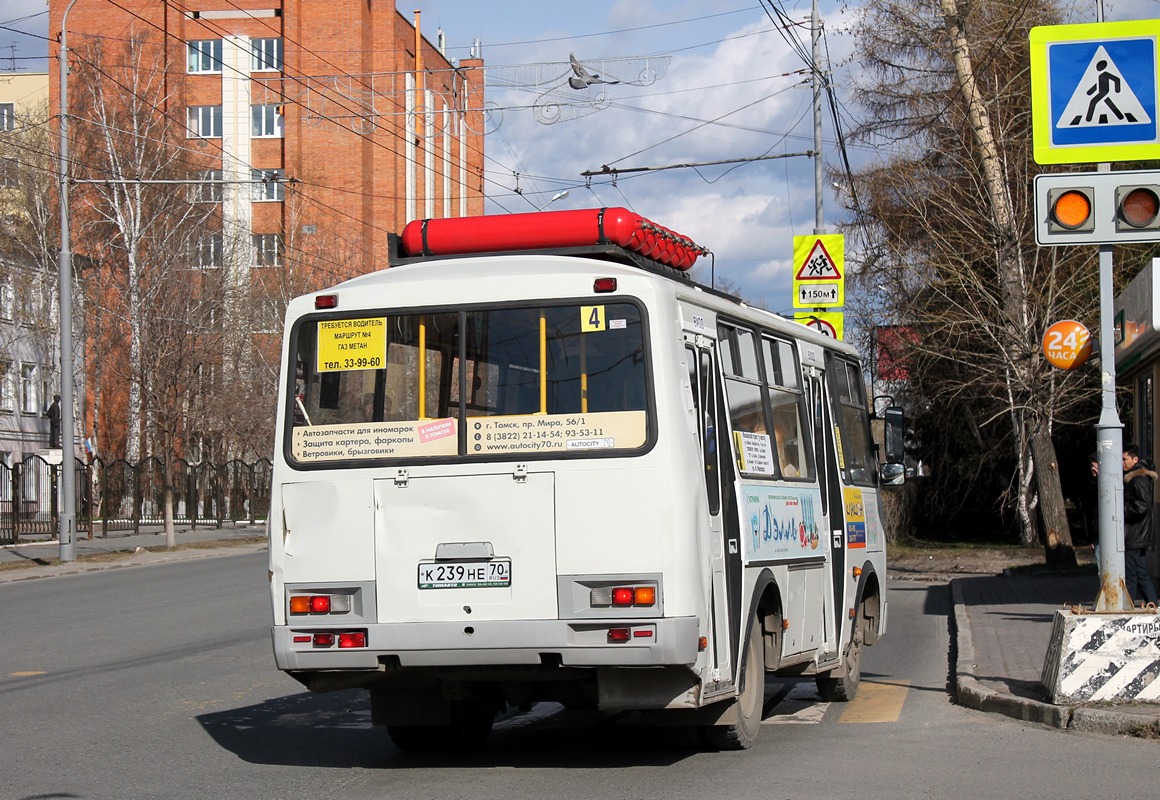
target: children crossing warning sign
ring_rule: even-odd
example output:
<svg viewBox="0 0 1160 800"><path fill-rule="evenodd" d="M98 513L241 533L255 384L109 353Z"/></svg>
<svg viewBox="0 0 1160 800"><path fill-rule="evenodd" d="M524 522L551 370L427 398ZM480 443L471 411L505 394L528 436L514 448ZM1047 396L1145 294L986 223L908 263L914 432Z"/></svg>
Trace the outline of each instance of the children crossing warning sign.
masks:
<svg viewBox="0 0 1160 800"><path fill-rule="evenodd" d="M793 304L795 308L812 308L844 306L844 236L836 234L794 237L794 253Z"/></svg>
<svg viewBox="0 0 1160 800"><path fill-rule="evenodd" d="M1037 163L1046 164L1155 159L1160 157L1160 132L1157 125L1158 44L1160 40L1160 19L1123 22L1035 27L1030 32L1034 152Z"/></svg>

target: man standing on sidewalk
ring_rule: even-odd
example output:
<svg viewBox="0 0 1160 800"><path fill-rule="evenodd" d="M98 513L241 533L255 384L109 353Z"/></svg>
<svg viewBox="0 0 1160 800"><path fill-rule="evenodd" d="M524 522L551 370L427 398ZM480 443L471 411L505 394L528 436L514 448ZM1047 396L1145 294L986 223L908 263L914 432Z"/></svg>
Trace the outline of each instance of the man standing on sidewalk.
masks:
<svg viewBox="0 0 1160 800"><path fill-rule="evenodd" d="M1153 526L1153 482L1158 476L1147 463L1141 461L1139 449L1136 445L1131 444L1124 446L1122 462L1124 471L1124 533L1125 579L1128 594L1134 600L1142 600L1146 603L1157 604L1157 594L1147 571L1146 562L1146 551L1155 541Z"/></svg>

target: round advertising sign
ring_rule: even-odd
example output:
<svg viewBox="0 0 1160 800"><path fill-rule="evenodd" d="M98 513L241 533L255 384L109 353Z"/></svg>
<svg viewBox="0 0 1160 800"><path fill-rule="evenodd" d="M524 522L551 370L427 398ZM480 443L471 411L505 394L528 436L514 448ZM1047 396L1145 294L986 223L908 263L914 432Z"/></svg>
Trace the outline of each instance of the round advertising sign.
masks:
<svg viewBox="0 0 1160 800"><path fill-rule="evenodd" d="M1064 320L1055 323L1048 328L1043 337L1042 346L1044 354L1050 364L1064 370L1070 370L1085 364L1091 355L1091 334L1083 324L1073 320Z"/></svg>

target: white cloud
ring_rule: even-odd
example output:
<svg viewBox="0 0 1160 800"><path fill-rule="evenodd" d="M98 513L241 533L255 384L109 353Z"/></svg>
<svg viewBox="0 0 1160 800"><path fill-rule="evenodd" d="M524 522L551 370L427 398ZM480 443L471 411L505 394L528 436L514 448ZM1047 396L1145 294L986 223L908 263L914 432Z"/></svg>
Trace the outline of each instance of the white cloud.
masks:
<svg viewBox="0 0 1160 800"><path fill-rule="evenodd" d="M570 180L574 187L567 201L552 208L624 204L714 250L717 274L729 278L748 298L764 300L774 310L791 307L792 235L812 232L814 219L812 162L805 158L622 175L594 177L589 193L579 173L606 165L629 168L736 159L809 150L812 144L809 122L810 94L803 74L785 76L805 66L756 8L749 14L722 18L730 24L685 40L693 44L720 39L714 46L674 53L668 73L651 87L609 86L605 90L613 106L589 116L549 126L538 125L528 111L507 111L501 131L487 140L490 158L521 174L521 188L545 199ZM623 1L610 9L608 28L651 18L634 3L635 15L625 15ZM576 41L565 45L583 60L597 60L596 49ZM491 93L491 99L506 105L527 101L531 93L514 94ZM509 210L526 210L527 202L495 193L495 200ZM647 40L656 54L666 51L664 35L649 30ZM640 55L642 32L631 34L637 50L614 53L620 56ZM502 170L491 177L512 187L514 175L502 176ZM545 52L543 58L567 58L558 44L553 57ZM720 118L720 124L702 125L700 121ZM652 18L673 18L673 11Z"/></svg>

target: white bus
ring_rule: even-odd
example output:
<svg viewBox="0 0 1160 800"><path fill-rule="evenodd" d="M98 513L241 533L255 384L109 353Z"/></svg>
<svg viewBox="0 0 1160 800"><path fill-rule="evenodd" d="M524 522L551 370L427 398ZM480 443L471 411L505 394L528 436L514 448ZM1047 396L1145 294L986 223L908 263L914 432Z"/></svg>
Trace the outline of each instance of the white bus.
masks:
<svg viewBox="0 0 1160 800"><path fill-rule="evenodd" d="M850 699L858 689L862 650L886 632L885 533L861 367L854 348L692 282L684 270L703 252L692 243L621 208L414 222L393 243L392 267L292 301L287 312L270 518L270 578L275 664L313 691L366 687L374 719L402 749L481 745L498 713L545 700L573 707L641 711L657 722L698 726L711 747L750 747L760 727L765 673L814 677L823 699Z"/></svg>

